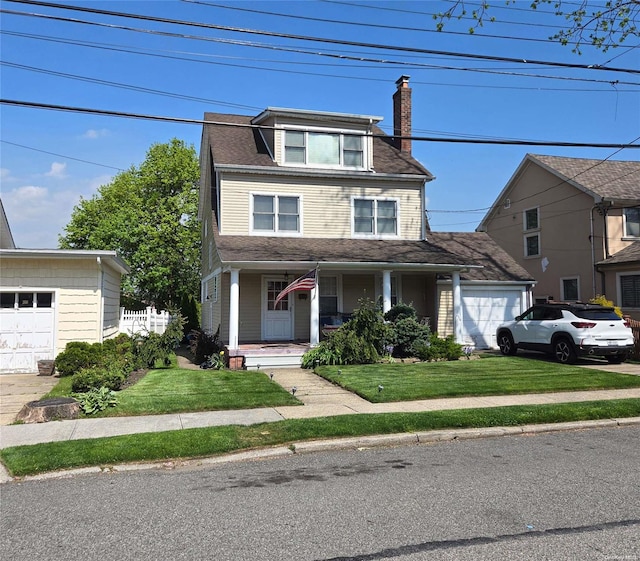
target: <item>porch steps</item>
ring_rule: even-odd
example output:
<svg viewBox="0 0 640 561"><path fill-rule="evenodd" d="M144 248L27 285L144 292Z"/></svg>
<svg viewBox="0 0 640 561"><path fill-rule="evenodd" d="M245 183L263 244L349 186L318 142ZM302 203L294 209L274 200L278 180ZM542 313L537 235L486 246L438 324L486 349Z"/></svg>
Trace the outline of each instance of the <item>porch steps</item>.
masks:
<svg viewBox="0 0 640 561"><path fill-rule="evenodd" d="M230 367L233 369L243 368L249 370L272 368L284 368L291 367L300 368L302 357L309 349L309 343L284 342L280 343L263 343L241 344L238 349L229 351L230 359Z"/></svg>
<svg viewBox="0 0 640 561"><path fill-rule="evenodd" d="M268 355L253 355L245 356L244 361L244 367L248 370L272 368L279 368L294 367L299 368L301 364L302 355L285 355L281 354L277 355Z"/></svg>

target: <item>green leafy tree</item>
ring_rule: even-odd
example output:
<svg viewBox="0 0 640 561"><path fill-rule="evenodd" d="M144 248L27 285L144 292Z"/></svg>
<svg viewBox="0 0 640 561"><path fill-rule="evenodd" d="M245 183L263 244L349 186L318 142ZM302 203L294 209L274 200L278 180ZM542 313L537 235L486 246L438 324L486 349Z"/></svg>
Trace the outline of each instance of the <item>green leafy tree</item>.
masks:
<svg viewBox="0 0 640 561"><path fill-rule="evenodd" d="M198 159L194 148L176 138L167 143L159 143L151 146L143 163L115 176L111 183L100 187L97 194L90 199L82 199L73 211L71 219L59 241L60 248L67 249L115 250L131 266L131 273L123 277L122 293L127 301L136 300L145 304L153 304L160 309L175 308L199 295L200 231L197 219L199 168Z"/></svg>
<svg viewBox="0 0 640 561"><path fill-rule="evenodd" d="M573 45L573 51L579 53L582 45L592 45L604 52L610 48L622 45L627 38L640 35L637 21L640 15L640 0L608 0L601 2L582 0L577 2L565 0L531 0L530 7L534 10L548 6L553 7L555 15L565 18L567 26L549 38L565 45ZM476 3L470 3L463 0L455 0L450 8L445 11L433 15L438 30L443 30L446 20L470 18L474 23L468 30L472 35L477 27L482 27L485 22L492 22L496 20L491 14L490 5L486 0ZM516 0L505 0L505 5L513 4Z"/></svg>

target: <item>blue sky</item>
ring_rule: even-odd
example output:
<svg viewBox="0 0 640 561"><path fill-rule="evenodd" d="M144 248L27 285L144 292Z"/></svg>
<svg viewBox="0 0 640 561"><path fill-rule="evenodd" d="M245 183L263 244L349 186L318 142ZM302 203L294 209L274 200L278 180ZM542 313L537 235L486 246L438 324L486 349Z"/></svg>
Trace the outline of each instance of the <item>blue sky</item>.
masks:
<svg viewBox="0 0 640 561"><path fill-rule="evenodd" d="M207 111L255 115L268 106L384 116L383 129L392 132L392 97L398 76L409 74L413 95L413 134L427 137L486 138L598 143L632 143L640 134L640 74L501 62L368 47L358 47L193 27L1 1L2 99L200 120ZM604 53L585 45L581 56L547 38L565 22L545 9L532 12L528 2L496 3L490 12L497 20L469 35L470 19L450 20L439 34L430 15L448 8L451 2L393 1L340 2L304 1L201 2L149 1L65 2L70 5L227 26L400 47L585 65L602 65L639 71L640 55L637 39ZM17 246L54 248L79 199L91 197L119 171L141 163L150 145L177 137L199 149L201 126L139 120L1 105L0 191ZM616 149L485 145L413 141L413 153L437 178L426 187L431 228L441 231L473 231L527 152L591 158L609 158ZM613 159L638 160L640 150L627 148L613 155ZM94 25L22 15L40 14L101 24Z"/></svg>

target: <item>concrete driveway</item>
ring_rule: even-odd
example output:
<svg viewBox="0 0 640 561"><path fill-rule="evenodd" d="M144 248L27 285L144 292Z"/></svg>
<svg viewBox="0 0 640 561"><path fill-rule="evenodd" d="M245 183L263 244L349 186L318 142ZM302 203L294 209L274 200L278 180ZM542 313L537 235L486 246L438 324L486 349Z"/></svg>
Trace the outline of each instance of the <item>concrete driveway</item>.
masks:
<svg viewBox="0 0 640 561"><path fill-rule="evenodd" d="M43 395L47 393L56 385L59 380L57 376L40 376L33 374L4 374L0 375L0 425L8 425L14 422L16 415L26 403L40 399Z"/></svg>

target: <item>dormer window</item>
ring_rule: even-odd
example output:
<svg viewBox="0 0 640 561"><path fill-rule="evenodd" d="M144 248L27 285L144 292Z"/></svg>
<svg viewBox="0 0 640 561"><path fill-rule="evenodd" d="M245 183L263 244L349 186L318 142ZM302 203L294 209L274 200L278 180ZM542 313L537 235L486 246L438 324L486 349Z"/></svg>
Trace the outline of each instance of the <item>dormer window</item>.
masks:
<svg viewBox="0 0 640 561"><path fill-rule="evenodd" d="M340 133L319 132L292 130L285 130L284 159L285 164L335 167L364 168L364 144L362 135L356 135Z"/></svg>

